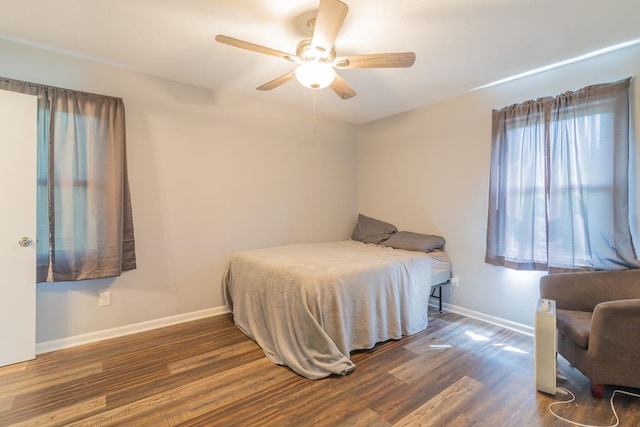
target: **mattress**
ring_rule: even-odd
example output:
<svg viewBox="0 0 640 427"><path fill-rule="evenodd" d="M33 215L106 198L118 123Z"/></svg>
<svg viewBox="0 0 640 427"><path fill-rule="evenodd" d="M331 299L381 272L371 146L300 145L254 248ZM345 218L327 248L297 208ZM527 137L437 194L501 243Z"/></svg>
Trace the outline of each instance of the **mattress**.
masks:
<svg viewBox="0 0 640 427"><path fill-rule="evenodd" d="M227 303L233 313L235 325L261 346L266 356L276 364L285 365L304 377L317 380L333 374L344 375L356 367L350 359L350 351L372 348L376 343L416 333L426 328L428 321L427 313L431 286L448 280L450 262L443 251L429 253L401 250L349 240L328 243L303 243L239 252L232 256L223 281Z"/></svg>
<svg viewBox="0 0 640 427"><path fill-rule="evenodd" d="M430 252L429 254L432 260L431 277L430 286L446 282L450 279L451 271L451 265L450 260L446 252L438 250L439 251Z"/></svg>

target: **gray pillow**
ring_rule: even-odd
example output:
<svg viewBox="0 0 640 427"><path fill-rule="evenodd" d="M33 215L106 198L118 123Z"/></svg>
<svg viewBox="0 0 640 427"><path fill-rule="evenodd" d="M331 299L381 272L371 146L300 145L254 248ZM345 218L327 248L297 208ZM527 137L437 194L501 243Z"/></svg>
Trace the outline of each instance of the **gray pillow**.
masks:
<svg viewBox="0 0 640 427"><path fill-rule="evenodd" d="M357 223L354 229L351 237L352 239L366 243L380 243L386 240L395 233L397 232L397 228L393 225L382 221L359 214Z"/></svg>
<svg viewBox="0 0 640 427"><path fill-rule="evenodd" d="M445 246L445 239L442 237L434 235L427 235L405 231L401 231L396 233L383 243L383 245L397 249L402 249L415 251L430 252L434 250L441 249Z"/></svg>

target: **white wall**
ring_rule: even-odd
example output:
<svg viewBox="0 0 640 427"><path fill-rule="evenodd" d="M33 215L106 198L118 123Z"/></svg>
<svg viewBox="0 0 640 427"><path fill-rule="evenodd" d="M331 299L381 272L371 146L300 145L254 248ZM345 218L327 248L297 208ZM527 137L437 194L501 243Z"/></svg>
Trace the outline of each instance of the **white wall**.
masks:
<svg viewBox="0 0 640 427"><path fill-rule="evenodd" d="M138 268L115 279L71 283L39 284L37 290L37 339L39 343L186 313L224 306L220 279L231 253L238 250L301 241L322 241L348 238L356 219L356 166L357 162L356 127L344 123L318 119L318 134L314 137L309 114L160 79L106 65L0 41L0 76L124 98L126 113L129 175L134 215ZM111 290L112 306L98 308L98 291Z"/></svg>
<svg viewBox="0 0 640 427"><path fill-rule="evenodd" d="M489 315L532 327L536 301L539 295L538 284L541 272L519 272L484 264L486 230L492 110L542 96L558 94L568 90L575 90L591 84L613 81L640 74L640 46L627 49L494 87L466 94L457 98L361 126L358 131L358 209L361 213L393 223L400 229L442 235L447 239L446 247L453 263L454 273L460 276L460 287L444 298L459 308ZM640 124L640 86L634 78L632 89L635 128Z"/></svg>
<svg viewBox="0 0 640 427"><path fill-rule="evenodd" d="M456 274L461 278L460 288L444 298L458 307L532 326L540 273L515 272L485 264L484 259L491 122L491 110L529 99L635 75L640 71L640 46L473 93L358 127L319 118L317 136L313 136L309 114L187 85L0 40L0 76L122 97L126 105L129 166L139 268L115 279L76 283L40 284L37 290L37 339L40 343L224 305L220 282L228 257L236 250L305 240L318 241L348 238L358 212L392 222L401 229L444 235ZM107 289L112 292L112 306L98 308L98 292ZM640 105L640 89L634 80L633 102ZM638 109L633 116L637 127L640 120Z"/></svg>

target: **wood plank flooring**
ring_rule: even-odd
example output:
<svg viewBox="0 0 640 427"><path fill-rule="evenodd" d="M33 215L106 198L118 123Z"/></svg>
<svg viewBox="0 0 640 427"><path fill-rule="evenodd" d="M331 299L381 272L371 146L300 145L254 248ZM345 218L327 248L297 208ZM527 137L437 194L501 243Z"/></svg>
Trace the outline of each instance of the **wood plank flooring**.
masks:
<svg viewBox="0 0 640 427"><path fill-rule="evenodd" d="M170 327L39 355L36 360L0 368L0 426L325 426L568 426L548 413L548 404L568 398L561 396L549 396L536 391L533 376L533 338L489 324L449 313L431 312L428 329L412 336L380 344L373 349L351 354L357 368L347 376L310 381L268 361L258 346L235 328L231 315L218 316ZM578 395L576 402L555 408L560 415L583 424L610 425L615 421L609 405L611 390L607 389L603 400L595 400L590 396L588 380L560 358L560 370L569 378L564 385ZM616 395L615 404L623 426L640 426L640 399Z"/></svg>

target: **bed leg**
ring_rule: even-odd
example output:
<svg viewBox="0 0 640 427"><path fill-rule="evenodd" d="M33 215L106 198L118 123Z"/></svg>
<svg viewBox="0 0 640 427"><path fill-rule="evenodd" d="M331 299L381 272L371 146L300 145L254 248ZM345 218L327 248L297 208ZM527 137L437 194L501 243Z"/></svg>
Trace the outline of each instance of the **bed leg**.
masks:
<svg viewBox="0 0 640 427"><path fill-rule="evenodd" d="M430 297L432 297L438 299L438 307L439 313L442 313L442 284L434 286L433 286L431 290ZM437 296L436 294L437 291Z"/></svg>

